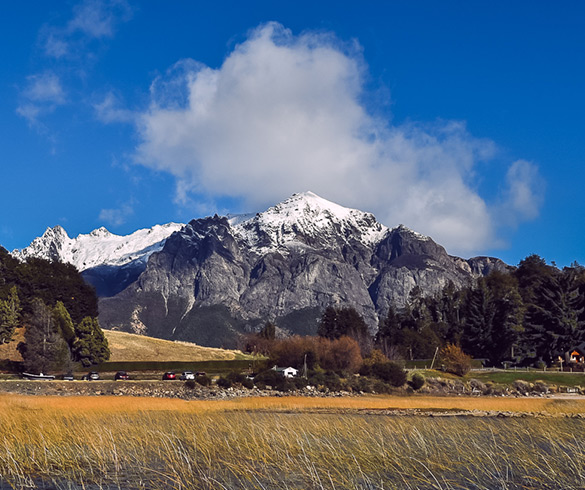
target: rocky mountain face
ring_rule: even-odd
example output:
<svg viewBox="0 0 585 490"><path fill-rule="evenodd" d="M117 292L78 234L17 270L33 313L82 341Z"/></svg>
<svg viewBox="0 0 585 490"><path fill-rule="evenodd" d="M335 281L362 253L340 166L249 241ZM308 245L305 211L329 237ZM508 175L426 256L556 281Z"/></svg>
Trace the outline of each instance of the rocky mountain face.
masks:
<svg viewBox="0 0 585 490"><path fill-rule="evenodd" d="M288 333L310 334L316 332L317 323L324 308L329 305L354 306L375 332L379 316L385 314L390 304L403 305L416 285L427 295L439 291L450 281L460 288L494 269L504 270L508 267L498 259L482 257L467 260L451 256L430 238L400 226L391 230L378 223L372 214L341 207L309 192L295 195L262 213L243 219L217 216L194 220L168 237L159 251L150 255L146 266L137 279L115 295L102 295L100 302L100 322L104 328L117 329L169 339L194 341L202 345L232 347L239 332L257 329L269 318Z"/></svg>

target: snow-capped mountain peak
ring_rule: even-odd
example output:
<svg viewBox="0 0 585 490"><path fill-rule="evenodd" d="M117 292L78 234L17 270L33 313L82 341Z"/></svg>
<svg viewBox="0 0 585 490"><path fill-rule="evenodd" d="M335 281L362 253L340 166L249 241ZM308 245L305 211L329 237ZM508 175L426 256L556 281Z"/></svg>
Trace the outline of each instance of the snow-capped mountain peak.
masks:
<svg viewBox="0 0 585 490"><path fill-rule="evenodd" d="M344 207L324 199L312 192L295 193L289 198L246 221L240 222L234 226L234 232L247 242L252 248L261 253L302 242L306 245L315 240L319 245L327 247L337 242L331 238L335 235L345 241L355 240L369 246L379 241L387 233L388 228L377 222L372 214L349 208Z"/></svg>
<svg viewBox="0 0 585 490"><path fill-rule="evenodd" d="M176 223L170 223L163 225L156 225L152 228L138 230L128 236L121 236L113 234L103 227L94 230L88 234L81 234L71 239L61 226L49 227L42 236L37 238L27 247L21 250L13 250L12 255L23 261L31 257L36 257L73 264L80 272L101 265L121 266L138 260L146 261L151 254L161 250L168 236L181 229L184 225Z"/></svg>

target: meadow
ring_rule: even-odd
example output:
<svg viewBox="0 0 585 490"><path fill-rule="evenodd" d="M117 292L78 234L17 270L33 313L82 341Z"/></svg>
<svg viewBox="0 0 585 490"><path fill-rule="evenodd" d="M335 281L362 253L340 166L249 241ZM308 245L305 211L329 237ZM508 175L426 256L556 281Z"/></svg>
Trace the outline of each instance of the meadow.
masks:
<svg viewBox="0 0 585 490"><path fill-rule="evenodd" d="M0 475L4 488L205 489L530 489L552 488L576 489L585 487L585 444L582 437L585 427L584 419L559 416L585 413L585 400L541 399L406 397L375 396L348 398L251 398L220 401L186 401L166 399L117 397L56 397L1 395L0 400ZM548 417L507 418L458 416L445 417L389 416L387 409L415 409L429 410L491 410L549 414Z"/></svg>

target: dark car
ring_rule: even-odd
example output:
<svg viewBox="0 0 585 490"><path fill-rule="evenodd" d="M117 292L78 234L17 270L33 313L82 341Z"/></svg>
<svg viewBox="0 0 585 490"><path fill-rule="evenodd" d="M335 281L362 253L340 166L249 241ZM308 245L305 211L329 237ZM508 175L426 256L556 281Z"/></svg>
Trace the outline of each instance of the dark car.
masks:
<svg viewBox="0 0 585 490"><path fill-rule="evenodd" d="M74 380L74 375L71 373L65 373L67 374L63 374L62 377L63 380L72 381Z"/></svg>
<svg viewBox="0 0 585 490"><path fill-rule="evenodd" d="M162 379L163 380L175 380L176 378L176 374L173 372L167 372L163 374Z"/></svg>
<svg viewBox="0 0 585 490"><path fill-rule="evenodd" d="M130 379L130 375L125 371L117 371L115 375L115 380L128 380Z"/></svg>
<svg viewBox="0 0 585 490"><path fill-rule="evenodd" d="M100 378L100 376L98 372L92 371L82 377L83 380L99 380Z"/></svg>

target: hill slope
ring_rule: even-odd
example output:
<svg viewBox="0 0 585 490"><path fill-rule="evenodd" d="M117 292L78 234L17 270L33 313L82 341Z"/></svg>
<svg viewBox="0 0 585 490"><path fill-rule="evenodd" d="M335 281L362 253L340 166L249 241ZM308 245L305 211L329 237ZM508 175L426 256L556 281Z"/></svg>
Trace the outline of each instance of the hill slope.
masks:
<svg viewBox="0 0 585 490"><path fill-rule="evenodd" d="M231 360L244 358L244 354L239 351L205 347L186 342L176 342L123 332L103 330L108 341L111 353L110 362L157 362L180 361L192 361Z"/></svg>

